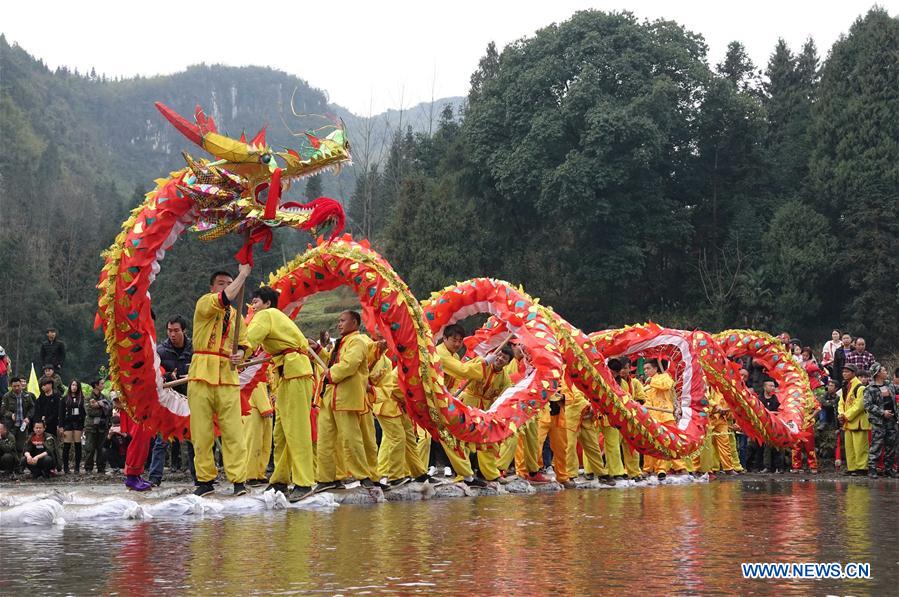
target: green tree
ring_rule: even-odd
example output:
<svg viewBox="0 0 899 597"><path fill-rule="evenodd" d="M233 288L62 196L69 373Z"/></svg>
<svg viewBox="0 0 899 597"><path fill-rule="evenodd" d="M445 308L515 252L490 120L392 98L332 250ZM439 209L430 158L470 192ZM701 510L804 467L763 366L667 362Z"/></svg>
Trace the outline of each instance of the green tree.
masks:
<svg viewBox="0 0 899 597"><path fill-rule="evenodd" d="M840 251L833 255L840 275L834 282L832 300L842 307L843 322L859 333L885 339L899 337L899 304L896 299L896 257L899 253L899 109L899 21L880 8L875 8L853 23L848 35L835 43L822 70L818 99L813 108L813 149L810 167L813 191L832 222L832 230L840 244Z"/></svg>

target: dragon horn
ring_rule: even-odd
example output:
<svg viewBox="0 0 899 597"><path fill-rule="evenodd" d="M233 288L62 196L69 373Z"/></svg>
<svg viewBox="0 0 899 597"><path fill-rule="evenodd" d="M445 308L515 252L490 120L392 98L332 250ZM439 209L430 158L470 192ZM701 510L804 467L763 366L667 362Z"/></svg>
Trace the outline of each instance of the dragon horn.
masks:
<svg viewBox="0 0 899 597"><path fill-rule="evenodd" d="M263 127L252 140L250 144L257 146L264 146L266 142L266 128L268 127Z"/></svg>
<svg viewBox="0 0 899 597"><path fill-rule="evenodd" d="M201 131L198 126L189 122L176 112L160 102L155 102L155 106L166 119L179 131L190 140L202 147L203 140Z"/></svg>

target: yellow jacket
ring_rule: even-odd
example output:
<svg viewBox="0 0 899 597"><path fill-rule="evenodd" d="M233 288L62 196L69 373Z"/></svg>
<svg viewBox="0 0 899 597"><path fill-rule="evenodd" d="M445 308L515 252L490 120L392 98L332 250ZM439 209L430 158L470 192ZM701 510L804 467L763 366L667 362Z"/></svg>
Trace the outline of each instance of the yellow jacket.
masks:
<svg viewBox="0 0 899 597"><path fill-rule="evenodd" d="M404 401L404 396L398 385L398 377L396 369L384 354L376 363L375 367L379 374L376 382L372 382L371 387L375 397L372 409L375 415L382 418L393 418L403 416L404 412L401 405ZM375 370L373 370L371 378L375 378Z"/></svg>
<svg viewBox="0 0 899 597"><path fill-rule="evenodd" d="M675 402L674 385L674 379L666 372L660 372L649 379L649 388L645 390L647 406L673 411ZM650 410L649 413L657 422L666 423L676 421L673 414Z"/></svg>
<svg viewBox="0 0 899 597"><path fill-rule="evenodd" d="M595 411L583 393L577 388L569 385L563 381L561 391L565 401L564 416L565 428L572 431L578 431L582 425L587 424L597 425L599 418L595 416ZM587 422L584 419L586 410L589 414Z"/></svg>
<svg viewBox="0 0 899 597"><path fill-rule="evenodd" d="M484 373L483 378L470 380L460 397L463 403L485 410L501 395L503 391L511 385L511 381L505 369L495 370L492 365L485 365L483 369Z"/></svg>
<svg viewBox="0 0 899 597"><path fill-rule="evenodd" d="M446 388L452 391L456 389L461 380L483 380L486 374L487 365L481 358L476 358L463 362L455 353L451 353L442 342L436 347L436 352L440 359L444 374Z"/></svg>
<svg viewBox="0 0 899 597"><path fill-rule="evenodd" d="M266 383L259 383L252 393L249 400L251 408L257 411L263 417L270 415L273 411L268 389Z"/></svg>
<svg viewBox="0 0 899 597"><path fill-rule="evenodd" d="M871 429L865 408L863 399L864 387L855 376L851 381L838 402L838 414L845 416L846 421L843 425L843 429L852 431L867 430Z"/></svg>
<svg viewBox="0 0 899 597"><path fill-rule="evenodd" d="M261 344L266 352L273 357L271 367L285 379L290 379L311 376L313 372L309 356L309 344L304 335L290 318L278 309L268 308L254 314L253 318L247 328L247 336L251 351Z"/></svg>
<svg viewBox="0 0 899 597"><path fill-rule="evenodd" d="M619 385L631 398L637 401L644 402L646 401L646 392L643 383L638 379L634 377L628 378L630 379L621 378Z"/></svg>
<svg viewBox="0 0 899 597"><path fill-rule="evenodd" d="M235 324L239 316L236 310L229 305L227 309L222 301L223 293L210 293L201 297L196 304L193 322L193 340L194 353L188 372L189 380L206 382L211 385L239 385L238 370L231 366L230 359L232 340ZM248 344L245 325L241 325L238 346L246 348ZM224 325L226 311L230 313L227 330Z"/></svg>
<svg viewBox="0 0 899 597"><path fill-rule="evenodd" d="M331 400L332 410L365 412L367 408L366 398L369 374L368 363L369 345L371 341L367 336L356 331L342 337L340 342L334 362L329 368L330 382L325 394L326 398Z"/></svg>

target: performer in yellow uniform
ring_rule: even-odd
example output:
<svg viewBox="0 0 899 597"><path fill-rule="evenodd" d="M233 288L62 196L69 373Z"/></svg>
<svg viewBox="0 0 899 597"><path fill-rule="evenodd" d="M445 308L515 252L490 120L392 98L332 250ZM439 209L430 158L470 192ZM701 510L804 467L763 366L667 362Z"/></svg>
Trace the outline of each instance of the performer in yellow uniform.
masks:
<svg viewBox="0 0 899 597"><path fill-rule="evenodd" d="M707 394L710 410L707 437L703 447L703 451L713 452L716 456L722 472L726 474L736 474L734 467L735 454L731 451L730 438L730 432L727 417L729 410L724 401L722 394L709 386ZM694 469L701 473L713 472L709 463L715 459L707 457L703 466L702 453L694 458Z"/></svg>
<svg viewBox="0 0 899 597"><path fill-rule="evenodd" d="M841 398L838 403L838 418L844 432L844 448L847 473L851 475L866 475L869 446L868 432L871 428L864 405L863 397L864 387L856 376L857 368L851 364L846 364L842 369L843 385Z"/></svg>
<svg viewBox="0 0 899 597"><path fill-rule="evenodd" d="M632 399L641 404L645 403L646 399L644 387L641 381L632 375L631 363L627 357L619 359L621 367L619 374L621 379L619 383L621 387ZM627 476L633 480L638 480L642 478L643 474L640 465L640 453L633 449L625 438L621 443L623 462Z"/></svg>
<svg viewBox="0 0 899 597"><path fill-rule="evenodd" d="M373 487L364 446L360 417L366 410L366 395L369 372L368 359L370 339L359 332L361 317L356 311L345 311L340 314L337 327L341 337L328 357L328 369L325 373L322 404L318 417L318 437L316 474L320 483L316 490L339 487L335 457L336 450L343 448L344 463L349 473L365 487Z"/></svg>
<svg viewBox="0 0 899 597"><path fill-rule="evenodd" d="M240 326L237 352L232 354L232 340L240 314L231 306L252 269L248 264L240 265L238 277L234 278L226 272L215 272L210 279L210 291L198 300L195 310L193 324L193 338L194 354L188 373L188 402L190 409L190 432L195 454L194 459L197 489L194 494L202 496L214 491L214 482L218 473L213 457L214 431L213 416L216 416L221 434L222 453L226 476L234 485L234 495L243 495L247 491L245 487L247 457L242 427L238 372L236 366L242 359L247 343L245 326Z"/></svg>
<svg viewBox="0 0 899 597"><path fill-rule="evenodd" d="M477 357L463 363L457 353L462 348L465 335L464 329L458 323L445 327L443 335L443 342L437 346L436 352L441 361L446 388L455 394L464 382L461 380L482 380L484 376L486 365L483 359ZM475 477L469 460L467 451L463 447L461 455L454 448L442 443L443 448L455 474L468 485L479 486L486 486L483 481Z"/></svg>
<svg viewBox="0 0 899 597"><path fill-rule="evenodd" d="M294 488L287 496L290 501L298 501L310 493L314 480L312 440L310 414L313 386L313 373L309 356L309 342L293 321L277 308L279 293L271 287L263 286L253 291L252 306L255 314L248 327L247 334L251 349L260 346L273 357L269 368L273 392L276 396L274 437L275 447L275 467L269 482L270 488L287 493L287 488L292 481Z"/></svg>
<svg viewBox="0 0 899 597"><path fill-rule="evenodd" d="M376 399L372 407L382 430L382 439L378 454L378 476L387 478L389 488L400 486L409 480L410 476L421 483L428 480L426 466L421 462L417 448L417 437L410 419L405 413L403 406L404 396L398 385L397 371L383 354L372 370L370 379Z"/></svg>
<svg viewBox="0 0 899 597"><path fill-rule="evenodd" d="M662 409L671 412L661 412L657 410L650 410L649 412L653 419L660 423L670 423L676 421L673 413L675 404L674 381L668 372L661 371L657 361L651 360L644 363L644 370L649 377L646 390L646 404L657 409ZM664 460L649 456L644 456L644 471L657 474L659 479L664 479L669 470L676 474L686 472L686 467L682 459Z"/></svg>
<svg viewBox="0 0 899 597"><path fill-rule="evenodd" d="M569 480L567 458L567 432L565 424L565 416L566 408L564 395L559 391L554 394L539 415L537 430L537 444L539 452L539 462L541 467L549 464L543 462L543 445L548 435L553 458L552 464L556 479L560 483L564 484Z"/></svg>
<svg viewBox="0 0 899 597"><path fill-rule="evenodd" d="M606 469L605 474L613 479L625 479L627 477L622 459L621 448L621 436L618 429L612 426L607 416L603 414L598 417L599 431L603 437L603 441ZM621 384L620 370L624 367L619 359L609 359L608 366L615 376L617 383Z"/></svg>
<svg viewBox="0 0 899 597"><path fill-rule="evenodd" d="M484 368L483 378L470 380L460 396L462 402L471 407L487 410L493 403L511 383L505 367L512 358L512 349L506 344L500 352L490 356L495 357L489 365ZM483 446L477 450L478 467L484 479L491 482L499 479L500 472L497 466L497 456L494 451L498 450L501 446Z"/></svg>
<svg viewBox="0 0 899 597"><path fill-rule="evenodd" d="M544 483L550 481L540 471L537 440L539 412L515 433L514 453L515 469L517 476L524 478L533 483ZM514 339L509 341L513 349L514 359L507 365L506 369L513 384L517 383L525 376L527 368L525 352L519 343ZM502 471L507 459L501 459L499 466Z"/></svg>
<svg viewBox="0 0 899 597"><path fill-rule="evenodd" d="M584 462L584 467L588 475L606 476L608 473L602 452L599 447L599 433L597 413L580 390L563 382L562 392L565 397L565 424L567 437L566 448L566 460L568 484L573 487L573 479L578 477L579 471L577 451L577 445L580 441Z"/></svg>
<svg viewBox="0 0 899 597"><path fill-rule="evenodd" d="M272 415L274 411L269 395L267 382L263 379L254 389L249 399L251 412L243 418L244 432L247 449L247 486L261 486L266 484L265 474L271 454L273 430Z"/></svg>

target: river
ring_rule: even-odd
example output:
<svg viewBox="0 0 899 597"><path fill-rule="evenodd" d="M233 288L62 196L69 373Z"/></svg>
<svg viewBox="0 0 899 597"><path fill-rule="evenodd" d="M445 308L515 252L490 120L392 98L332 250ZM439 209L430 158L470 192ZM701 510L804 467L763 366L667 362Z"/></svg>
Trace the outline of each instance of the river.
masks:
<svg viewBox="0 0 899 597"><path fill-rule="evenodd" d="M803 481L780 478L616 490L572 490L556 494L518 495L340 507L332 512L290 511L212 518L76 523L60 527L30 527L0 530L0 594L155 594L344 593L560 594L893 594L899 581L899 494L896 482ZM871 580L744 580L740 562L869 562Z"/></svg>

